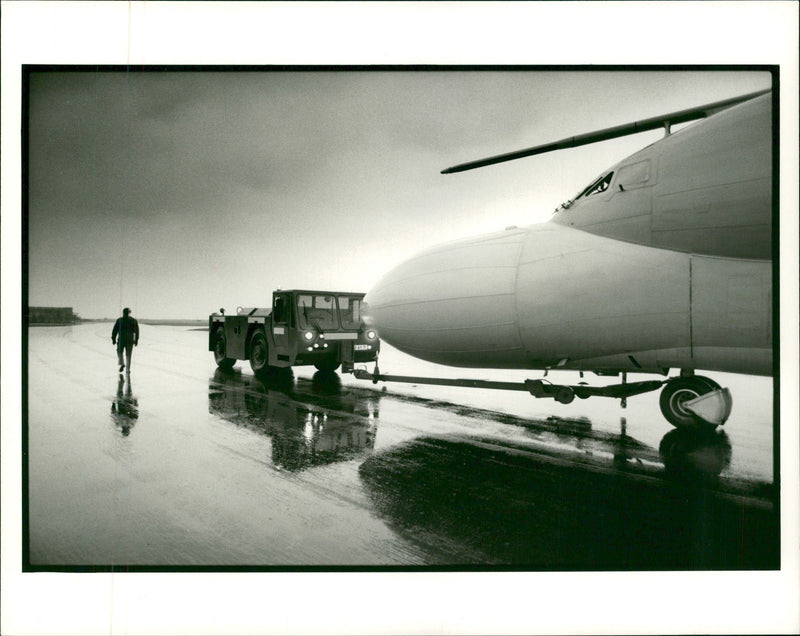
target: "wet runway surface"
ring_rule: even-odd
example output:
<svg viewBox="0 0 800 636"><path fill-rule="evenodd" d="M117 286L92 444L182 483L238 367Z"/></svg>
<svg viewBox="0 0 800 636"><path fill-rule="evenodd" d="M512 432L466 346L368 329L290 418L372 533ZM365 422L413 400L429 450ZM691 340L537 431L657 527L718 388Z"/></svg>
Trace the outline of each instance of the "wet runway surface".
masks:
<svg viewBox="0 0 800 636"><path fill-rule="evenodd" d="M716 374L714 378L733 392L734 412L722 431L703 436L674 430L659 415L656 393L630 398L624 411L617 400L595 398L564 405L513 392L405 385L382 386L305 367L256 379L244 362L228 373L217 370L207 349L207 332L184 327L144 325L130 375L118 375L109 322L66 327L36 327L29 331L28 414L29 558L32 569L229 567L282 568L421 567L553 570L758 569L778 567L780 537L773 482L772 379ZM426 365L384 346L380 369L386 373L511 380L542 376L538 373L458 370Z"/></svg>

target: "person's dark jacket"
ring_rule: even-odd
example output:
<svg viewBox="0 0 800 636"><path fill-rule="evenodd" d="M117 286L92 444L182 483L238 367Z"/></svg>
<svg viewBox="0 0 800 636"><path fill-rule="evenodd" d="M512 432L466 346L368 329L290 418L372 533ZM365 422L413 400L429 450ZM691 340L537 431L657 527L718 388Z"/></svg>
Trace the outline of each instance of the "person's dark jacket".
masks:
<svg viewBox="0 0 800 636"><path fill-rule="evenodd" d="M118 335L120 345L133 344L138 346L139 332L137 320L129 316L124 316L117 319L112 332L112 341L116 341Z"/></svg>

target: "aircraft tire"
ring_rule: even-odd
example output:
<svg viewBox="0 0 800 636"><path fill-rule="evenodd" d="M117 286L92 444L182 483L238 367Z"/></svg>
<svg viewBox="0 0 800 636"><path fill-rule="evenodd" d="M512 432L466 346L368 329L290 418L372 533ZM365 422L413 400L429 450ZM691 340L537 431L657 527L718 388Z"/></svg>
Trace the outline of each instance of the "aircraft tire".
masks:
<svg viewBox="0 0 800 636"><path fill-rule="evenodd" d="M554 396L555 400L563 404L567 404L571 403L574 399L576 394L570 387L557 387L555 391Z"/></svg>
<svg viewBox="0 0 800 636"><path fill-rule="evenodd" d="M256 374L262 374L269 370L269 353L267 340L263 331L259 330L253 334L250 342L249 353L249 360L252 371Z"/></svg>
<svg viewBox="0 0 800 636"><path fill-rule="evenodd" d="M226 357L227 349L226 337L223 329L218 329L215 334L214 339L214 356L217 366L222 369L231 369L236 361L235 359Z"/></svg>
<svg viewBox="0 0 800 636"><path fill-rule="evenodd" d="M717 426L703 420L683 407L683 403L720 388L718 384L709 378L702 376L677 377L669 381L662 390L659 400L659 404L663 415L675 428L682 428L700 430L713 430Z"/></svg>

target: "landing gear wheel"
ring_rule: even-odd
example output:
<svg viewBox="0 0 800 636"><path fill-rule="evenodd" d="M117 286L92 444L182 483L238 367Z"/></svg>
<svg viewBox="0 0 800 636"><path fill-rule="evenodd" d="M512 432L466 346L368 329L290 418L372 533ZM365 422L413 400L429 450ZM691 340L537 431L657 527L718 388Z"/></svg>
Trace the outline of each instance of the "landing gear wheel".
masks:
<svg viewBox="0 0 800 636"><path fill-rule="evenodd" d="M333 360L331 361L327 361L316 363L315 366L319 371L324 372L333 372L337 370L340 364L338 361Z"/></svg>
<svg viewBox="0 0 800 636"><path fill-rule="evenodd" d="M660 395L659 404L663 415L672 425L679 429L714 430L716 425L706 422L683 406L686 402L720 388L718 384L711 379L701 376L689 376L672 379L666 384Z"/></svg>
<svg viewBox="0 0 800 636"><path fill-rule="evenodd" d="M262 331L257 331L252 337L250 345L250 351L249 360L251 368L255 374L263 374L269 369L268 360L268 346L265 335Z"/></svg>
<svg viewBox="0 0 800 636"><path fill-rule="evenodd" d="M226 357L227 347L226 338L224 330L220 329L215 333L214 340L214 359L219 368L228 370L232 368L236 361L235 359Z"/></svg>
<svg viewBox="0 0 800 636"><path fill-rule="evenodd" d="M560 386L555 389L554 396L553 396L555 400L563 404L567 404L571 403L574 399L576 394L570 387L566 386Z"/></svg>

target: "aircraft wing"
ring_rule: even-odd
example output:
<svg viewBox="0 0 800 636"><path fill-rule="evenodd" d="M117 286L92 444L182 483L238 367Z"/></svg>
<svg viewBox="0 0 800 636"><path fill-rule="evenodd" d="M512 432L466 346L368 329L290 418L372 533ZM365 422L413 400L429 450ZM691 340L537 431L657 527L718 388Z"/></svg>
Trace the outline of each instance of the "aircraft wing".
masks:
<svg viewBox="0 0 800 636"><path fill-rule="evenodd" d="M771 88L700 106L625 124L586 133L556 141L461 164L442 170L441 174L450 174L562 149L580 146L660 128L669 130L670 126L703 118L730 107L770 92Z"/></svg>

